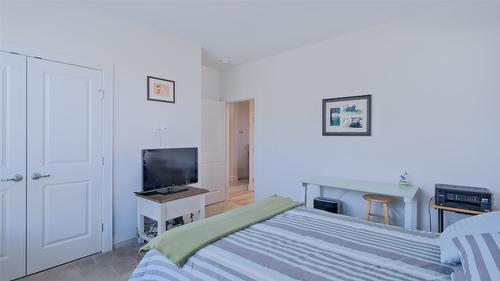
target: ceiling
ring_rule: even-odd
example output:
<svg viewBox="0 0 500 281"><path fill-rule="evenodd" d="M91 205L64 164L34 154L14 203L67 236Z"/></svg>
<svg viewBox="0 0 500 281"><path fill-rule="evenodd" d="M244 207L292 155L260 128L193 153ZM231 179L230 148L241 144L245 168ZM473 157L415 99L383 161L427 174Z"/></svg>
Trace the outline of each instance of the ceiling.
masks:
<svg viewBox="0 0 500 281"><path fill-rule="evenodd" d="M402 0L382 1L378 0L296 1L146 1L106 1L84 1L89 5L107 13L126 18L176 37L184 39L202 47L203 64L213 68L226 69L239 64L269 56L285 51L373 26L382 24L437 8L450 3L449 1L411 0ZM227 63L221 62L227 59Z"/></svg>

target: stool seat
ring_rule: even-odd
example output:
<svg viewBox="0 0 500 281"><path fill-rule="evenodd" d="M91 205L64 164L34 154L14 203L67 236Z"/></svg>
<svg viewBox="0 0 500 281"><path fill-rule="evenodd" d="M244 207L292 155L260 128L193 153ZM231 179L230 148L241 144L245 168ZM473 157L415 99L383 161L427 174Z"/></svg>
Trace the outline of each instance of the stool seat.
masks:
<svg viewBox="0 0 500 281"><path fill-rule="evenodd" d="M389 225L390 223L389 210L389 203L390 203L392 199L391 197L377 194L369 194L369 193L363 195L363 199L367 201L367 206L365 218L368 221L370 221L370 217L375 215L371 213L372 202L373 203L380 203L383 205L384 209L384 218L383 222Z"/></svg>
<svg viewBox="0 0 500 281"><path fill-rule="evenodd" d="M363 197L365 200L374 202L379 203L390 203L390 202L392 199L392 197L376 194L364 194Z"/></svg>

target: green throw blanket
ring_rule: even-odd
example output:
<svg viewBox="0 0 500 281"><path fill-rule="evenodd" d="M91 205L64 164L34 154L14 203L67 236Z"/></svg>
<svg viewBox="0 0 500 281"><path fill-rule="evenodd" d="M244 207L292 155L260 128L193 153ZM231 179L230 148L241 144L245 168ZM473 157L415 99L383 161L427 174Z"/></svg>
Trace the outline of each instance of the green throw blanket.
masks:
<svg viewBox="0 0 500 281"><path fill-rule="evenodd" d="M179 267L183 266L187 260L199 250L208 245L231 234L255 224L266 220L302 204L287 198L276 196L272 196L254 204L245 206L211 217L167 231L153 239L139 250L140 252L155 249L161 252L172 262Z"/></svg>

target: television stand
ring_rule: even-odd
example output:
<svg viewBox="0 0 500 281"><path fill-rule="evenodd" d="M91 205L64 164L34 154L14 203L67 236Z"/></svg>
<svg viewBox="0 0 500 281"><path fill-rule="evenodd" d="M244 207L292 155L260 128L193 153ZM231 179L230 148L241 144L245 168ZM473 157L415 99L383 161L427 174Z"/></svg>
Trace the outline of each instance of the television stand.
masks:
<svg viewBox="0 0 500 281"><path fill-rule="evenodd" d="M167 221L172 220L178 217L186 215L193 214L193 221L205 218L205 194L209 190L188 186L175 187L175 192L165 193L160 193L158 190L145 192L135 192L137 200L137 207L138 219L137 223L138 238L138 242L150 241L152 237L146 235L144 231L144 216L157 221L157 233L159 235L167 230Z"/></svg>

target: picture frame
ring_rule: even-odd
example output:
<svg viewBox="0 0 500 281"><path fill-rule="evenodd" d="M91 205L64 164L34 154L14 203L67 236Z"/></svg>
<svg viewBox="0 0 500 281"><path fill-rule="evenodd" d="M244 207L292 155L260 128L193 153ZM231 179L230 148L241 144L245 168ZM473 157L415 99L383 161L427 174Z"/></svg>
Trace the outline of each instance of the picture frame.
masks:
<svg viewBox="0 0 500 281"><path fill-rule="evenodd" d="M163 102L171 103L175 103L175 81L156 77L151 76L147 76L147 100Z"/></svg>
<svg viewBox="0 0 500 281"><path fill-rule="evenodd" d="M322 136L371 136L371 95L360 95L358 96L343 97L335 98L323 99L322 122Z"/></svg>

